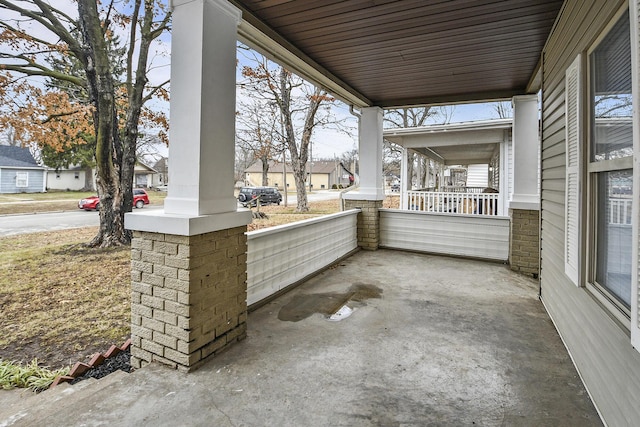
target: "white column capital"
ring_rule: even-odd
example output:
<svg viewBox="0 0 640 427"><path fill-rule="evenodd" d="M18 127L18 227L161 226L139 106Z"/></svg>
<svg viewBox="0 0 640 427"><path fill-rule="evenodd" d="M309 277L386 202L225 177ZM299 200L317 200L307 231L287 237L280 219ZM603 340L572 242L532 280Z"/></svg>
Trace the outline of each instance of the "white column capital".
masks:
<svg viewBox="0 0 640 427"><path fill-rule="evenodd" d="M512 98L512 104L513 104L521 102L538 102L538 95L536 94L528 94L526 95L517 95Z"/></svg>
<svg viewBox="0 0 640 427"><path fill-rule="evenodd" d="M242 13L238 8L233 5L227 0L170 0L170 7L173 12L178 8L182 6L190 4L194 5L203 4L201 5L207 4L218 8L220 12L224 13L230 17L236 19L236 25L239 25L241 21Z"/></svg>

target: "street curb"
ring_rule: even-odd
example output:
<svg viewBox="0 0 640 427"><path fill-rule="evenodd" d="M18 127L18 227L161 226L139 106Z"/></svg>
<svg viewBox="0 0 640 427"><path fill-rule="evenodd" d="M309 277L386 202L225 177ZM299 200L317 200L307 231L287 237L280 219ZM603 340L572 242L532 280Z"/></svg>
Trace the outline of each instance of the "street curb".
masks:
<svg viewBox="0 0 640 427"><path fill-rule="evenodd" d="M73 212L76 210L60 210L56 211L52 211L34 212L19 213L5 214L0 214L0 217L12 216L31 215L45 214L58 213L69 212Z"/></svg>

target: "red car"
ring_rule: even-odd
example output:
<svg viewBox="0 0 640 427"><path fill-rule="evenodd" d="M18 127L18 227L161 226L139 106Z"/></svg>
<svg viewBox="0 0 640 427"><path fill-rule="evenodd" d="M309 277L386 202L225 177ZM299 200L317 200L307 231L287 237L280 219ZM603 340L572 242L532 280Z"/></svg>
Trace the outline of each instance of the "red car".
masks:
<svg viewBox="0 0 640 427"><path fill-rule="evenodd" d="M137 208L143 208L144 205L150 203L149 200L148 195L145 190L141 189L133 189L133 206ZM81 209L88 210L98 210L100 200L98 196L92 196L87 198L79 200L78 207Z"/></svg>

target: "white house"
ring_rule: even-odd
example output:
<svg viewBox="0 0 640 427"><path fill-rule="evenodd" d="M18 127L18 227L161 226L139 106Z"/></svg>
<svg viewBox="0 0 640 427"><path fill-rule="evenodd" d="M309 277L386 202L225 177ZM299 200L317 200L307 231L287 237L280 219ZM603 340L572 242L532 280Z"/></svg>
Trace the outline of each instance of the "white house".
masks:
<svg viewBox="0 0 640 427"><path fill-rule="evenodd" d="M46 192L46 169L38 164L30 153L29 149L15 146L8 146L0 145L0 193L23 193Z"/></svg>
<svg viewBox="0 0 640 427"><path fill-rule="evenodd" d="M55 170L50 168L47 177L47 189L62 190L78 191L90 188L95 189L95 169L91 168L84 168L77 166L73 166L68 168ZM157 172L154 168L138 161L134 167L134 187L143 187L148 188L163 185L162 180L162 175Z"/></svg>

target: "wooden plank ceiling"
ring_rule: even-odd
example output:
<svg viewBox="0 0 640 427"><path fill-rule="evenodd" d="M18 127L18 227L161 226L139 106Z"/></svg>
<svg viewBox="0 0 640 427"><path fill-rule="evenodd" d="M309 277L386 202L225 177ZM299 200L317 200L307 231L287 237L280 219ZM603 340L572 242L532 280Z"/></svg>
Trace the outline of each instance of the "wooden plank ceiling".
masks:
<svg viewBox="0 0 640 427"><path fill-rule="evenodd" d="M244 10L244 18L269 28L317 63L370 100L374 106L394 106L504 98L523 93L537 65L542 48L562 5L563 0L231 0Z"/></svg>

